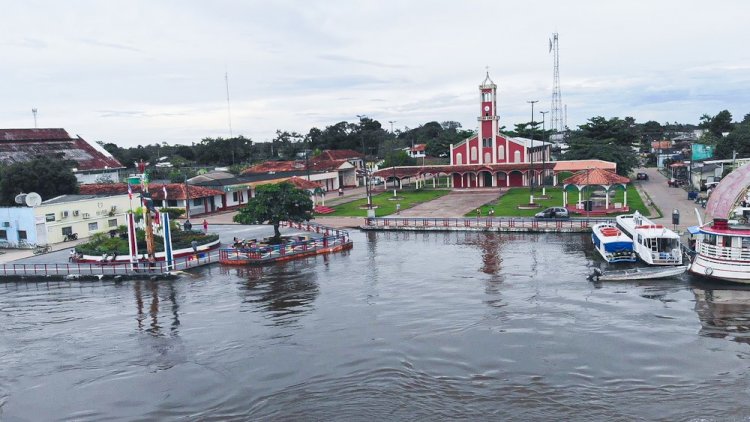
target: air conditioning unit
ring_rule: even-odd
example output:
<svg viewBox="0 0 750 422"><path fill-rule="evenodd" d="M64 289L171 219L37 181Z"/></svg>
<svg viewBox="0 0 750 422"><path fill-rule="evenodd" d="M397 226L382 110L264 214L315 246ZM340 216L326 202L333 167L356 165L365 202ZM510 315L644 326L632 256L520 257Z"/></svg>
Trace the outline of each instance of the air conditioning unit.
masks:
<svg viewBox="0 0 750 422"><path fill-rule="evenodd" d="M61 211L60 216L61 214L61 218L67 218L69 215L69 211L65 210L67 211Z"/></svg>
<svg viewBox="0 0 750 422"><path fill-rule="evenodd" d="M10 222L3 222L2 226L8 228L6 227L10 227Z"/></svg>
<svg viewBox="0 0 750 422"><path fill-rule="evenodd" d="M90 214L88 213L83 213L82 216L83 219L88 219L90 218Z"/></svg>
<svg viewBox="0 0 750 422"><path fill-rule="evenodd" d="M74 210L72 214L75 217L79 216L80 212L79 210Z"/></svg>

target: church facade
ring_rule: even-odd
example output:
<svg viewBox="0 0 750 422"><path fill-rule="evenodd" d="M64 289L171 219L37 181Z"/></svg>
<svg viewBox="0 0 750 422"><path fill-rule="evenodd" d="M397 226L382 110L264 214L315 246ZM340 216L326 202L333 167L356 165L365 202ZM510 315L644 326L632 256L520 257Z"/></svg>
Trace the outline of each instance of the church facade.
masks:
<svg viewBox="0 0 750 422"><path fill-rule="evenodd" d="M535 185L541 184L542 177L549 175L552 168L550 161L550 143L537 140L507 136L499 132L499 118L497 112L497 87L488 74L480 86L478 129L477 134L450 148L450 169L452 185L456 188L529 186L533 179Z"/></svg>

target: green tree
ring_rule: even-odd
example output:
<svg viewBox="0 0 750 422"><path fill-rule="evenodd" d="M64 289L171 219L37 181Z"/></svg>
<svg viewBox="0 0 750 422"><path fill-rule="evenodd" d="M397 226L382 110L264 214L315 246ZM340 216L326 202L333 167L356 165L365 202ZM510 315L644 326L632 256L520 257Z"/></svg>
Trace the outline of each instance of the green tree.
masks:
<svg viewBox="0 0 750 422"><path fill-rule="evenodd" d="M382 167L384 168L398 166L412 166L416 165L416 159L409 156L406 151L400 150L395 150L397 151L392 151L386 154Z"/></svg>
<svg viewBox="0 0 750 422"><path fill-rule="evenodd" d="M64 160L60 157L53 157L41 156L29 161L16 163L0 168L0 202L5 205L14 205L15 196L20 193L38 192L44 200L65 194L78 194L78 182L72 170L74 162Z"/></svg>
<svg viewBox="0 0 750 422"><path fill-rule="evenodd" d="M246 206L242 207L233 219L236 223L245 224L255 224L268 221L274 228L274 236L271 240L272 243L281 243L281 234L279 229L281 221L301 222L311 220L313 204L308 191L295 188L290 182L283 182L276 184L269 184L258 186L255 197L250 199Z"/></svg>
<svg viewBox="0 0 750 422"><path fill-rule="evenodd" d="M732 131L732 114L727 110L723 110L713 117L705 114L700 117L700 122L699 127L707 130L717 138L721 138L723 133Z"/></svg>
<svg viewBox="0 0 750 422"><path fill-rule="evenodd" d="M633 126L635 122L631 119L624 120L617 118L608 119L599 116L589 119L589 123L579 126L579 130L571 134L568 151L564 155L564 160L599 159L617 163L617 173L626 176L637 166L638 160L635 152L632 148L632 142L637 138Z"/></svg>

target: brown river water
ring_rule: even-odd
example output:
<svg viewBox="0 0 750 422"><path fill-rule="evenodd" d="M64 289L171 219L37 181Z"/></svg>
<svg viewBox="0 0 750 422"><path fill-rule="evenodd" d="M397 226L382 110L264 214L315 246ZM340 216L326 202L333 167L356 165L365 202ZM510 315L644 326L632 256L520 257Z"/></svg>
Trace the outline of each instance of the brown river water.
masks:
<svg viewBox="0 0 750 422"><path fill-rule="evenodd" d="M750 414L750 291L739 287L712 285L690 277L661 280L594 284L585 278L598 261L586 235L449 233L352 233L353 250L260 268L207 267L173 281L0 283L0 421L222 420L575 420L579 421L634 420L746 419Z"/></svg>

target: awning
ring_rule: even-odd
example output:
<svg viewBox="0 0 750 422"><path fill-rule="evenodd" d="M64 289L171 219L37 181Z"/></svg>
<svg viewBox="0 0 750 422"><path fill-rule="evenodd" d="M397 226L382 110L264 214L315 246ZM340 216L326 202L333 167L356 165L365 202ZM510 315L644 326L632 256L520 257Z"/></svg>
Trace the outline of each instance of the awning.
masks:
<svg viewBox="0 0 750 422"><path fill-rule="evenodd" d="M691 226L687 227L687 229L690 234L698 234L700 231L700 227L698 226Z"/></svg>

